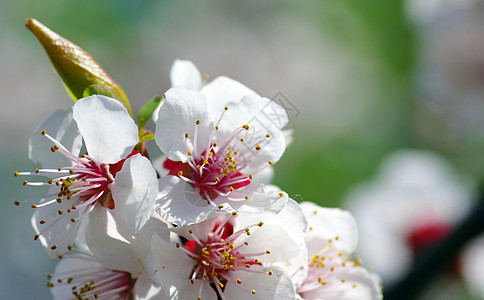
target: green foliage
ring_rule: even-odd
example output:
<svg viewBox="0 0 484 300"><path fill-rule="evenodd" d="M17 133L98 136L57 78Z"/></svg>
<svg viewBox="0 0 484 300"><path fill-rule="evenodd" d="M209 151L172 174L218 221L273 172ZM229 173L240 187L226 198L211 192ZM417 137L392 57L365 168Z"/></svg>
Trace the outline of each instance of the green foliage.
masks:
<svg viewBox="0 0 484 300"><path fill-rule="evenodd" d="M138 113L138 118L137 122L140 132L142 131L146 123L152 116L155 110L161 102L163 97L159 96L152 99L142 106Z"/></svg>
<svg viewBox="0 0 484 300"><path fill-rule="evenodd" d="M83 91L83 97L88 97L94 95L102 95L110 97L118 100L122 102L124 101L114 88L106 85L94 84L93 84L89 86Z"/></svg>

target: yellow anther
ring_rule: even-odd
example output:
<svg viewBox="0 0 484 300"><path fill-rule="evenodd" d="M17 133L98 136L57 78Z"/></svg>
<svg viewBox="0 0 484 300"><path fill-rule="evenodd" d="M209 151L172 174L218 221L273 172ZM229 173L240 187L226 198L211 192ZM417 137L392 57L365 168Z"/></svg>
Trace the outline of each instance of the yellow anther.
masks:
<svg viewBox="0 0 484 300"><path fill-rule="evenodd" d="M226 112L228 109L228 107L226 106L224 108Z"/></svg>
<svg viewBox="0 0 484 300"><path fill-rule="evenodd" d="M251 290L252 295L253 294L256 294L256 291L255 290Z"/></svg>
<svg viewBox="0 0 484 300"><path fill-rule="evenodd" d="M182 176L183 175L183 171L180 170L178 173L179 176Z"/></svg>
<svg viewBox="0 0 484 300"><path fill-rule="evenodd" d="M220 128L217 126L215 126L215 130L218 130Z"/></svg>
<svg viewBox="0 0 484 300"><path fill-rule="evenodd" d="M15 206L19 206L20 204L20 202L19 201L15 201L14 204Z"/></svg>
<svg viewBox="0 0 484 300"><path fill-rule="evenodd" d="M280 197L283 197L284 195L281 191L279 194Z"/></svg>
<svg viewBox="0 0 484 300"><path fill-rule="evenodd" d="M192 152L191 151L187 151L187 155L190 156L192 156Z"/></svg>
<svg viewBox="0 0 484 300"><path fill-rule="evenodd" d="M33 208L37 208L37 205L36 204L32 204L31 207Z"/></svg>
<svg viewBox="0 0 484 300"><path fill-rule="evenodd" d="M47 222L45 220L41 220L40 219L39 224L44 224Z"/></svg>
<svg viewBox="0 0 484 300"><path fill-rule="evenodd" d="M14 177L18 177L19 176L19 172L17 171L14 172Z"/></svg>
<svg viewBox="0 0 484 300"><path fill-rule="evenodd" d="M244 125L241 127L245 129L245 130L249 130L249 125Z"/></svg>
<svg viewBox="0 0 484 300"><path fill-rule="evenodd" d="M269 270L268 275L271 275L269 276L273 275L273 271L271 270Z"/></svg>
<svg viewBox="0 0 484 300"><path fill-rule="evenodd" d="M272 136L270 134L266 134L266 138L270 138Z"/></svg>
<svg viewBox="0 0 484 300"><path fill-rule="evenodd" d="M215 141L213 144L214 149L216 146L217 148L217 143Z"/></svg>
<svg viewBox="0 0 484 300"><path fill-rule="evenodd" d="M237 279L237 283L240 284L243 282L239 279Z"/></svg>
<svg viewBox="0 0 484 300"><path fill-rule="evenodd" d="M342 279L341 282L344 283L347 281L344 279Z"/></svg>
<svg viewBox="0 0 484 300"><path fill-rule="evenodd" d="M237 214L237 212L232 212L232 216L236 216Z"/></svg>
<svg viewBox="0 0 484 300"><path fill-rule="evenodd" d="M231 185L229 189L230 191L231 193L234 189Z"/></svg>
<svg viewBox="0 0 484 300"><path fill-rule="evenodd" d="M219 282L219 285L222 289L224 287L223 283Z"/></svg>
<svg viewBox="0 0 484 300"><path fill-rule="evenodd" d="M270 250L266 250L265 254L266 253L267 254L271 254L271 251Z"/></svg>
<svg viewBox="0 0 484 300"><path fill-rule="evenodd" d="M219 205L218 208L218 209L222 209L224 206L223 205Z"/></svg>
<svg viewBox="0 0 484 300"><path fill-rule="evenodd" d="M24 181L23 184L25 187L28 183L28 181Z"/></svg>
<svg viewBox="0 0 484 300"><path fill-rule="evenodd" d="M244 142L244 138L242 136L240 139L241 142Z"/></svg>
<svg viewBox="0 0 484 300"><path fill-rule="evenodd" d="M258 151L261 150L261 146L259 145L258 145L254 148Z"/></svg>
<svg viewBox="0 0 484 300"><path fill-rule="evenodd" d="M248 200L250 198L247 196L245 196L245 200Z"/></svg>
<svg viewBox="0 0 484 300"><path fill-rule="evenodd" d="M201 121L199 120L197 120L196 123L196 125L200 125Z"/></svg>
<svg viewBox="0 0 484 300"><path fill-rule="evenodd" d="M246 268L250 268L252 266L250 264L246 264L245 266Z"/></svg>
<svg viewBox="0 0 484 300"><path fill-rule="evenodd" d="M251 174L250 173L248 177L250 177L248 178L252 180L253 179L253 175Z"/></svg>
<svg viewBox="0 0 484 300"><path fill-rule="evenodd" d="M43 130L41 133L41 135L45 135L46 134L46 130Z"/></svg>
<svg viewBox="0 0 484 300"><path fill-rule="evenodd" d="M187 131L185 134L185 138L188 138L189 137L189 133Z"/></svg>
<svg viewBox="0 0 484 300"><path fill-rule="evenodd" d="M257 224L257 226L262 227L264 223L261 221Z"/></svg>
<svg viewBox="0 0 484 300"><path fill-rule="evenodd" d="M272 161L268 161L268 164L272 166L274 163Z"/></svg>

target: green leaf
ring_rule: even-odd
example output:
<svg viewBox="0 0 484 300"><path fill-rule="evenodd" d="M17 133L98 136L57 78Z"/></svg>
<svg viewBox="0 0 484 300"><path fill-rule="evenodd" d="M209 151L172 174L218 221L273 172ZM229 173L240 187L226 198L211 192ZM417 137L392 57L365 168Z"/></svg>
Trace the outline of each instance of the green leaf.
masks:
<svg viewBox="0 0 484 300"><path fill-rule="evenodd" d="M140 132L141 132L148 120L152 117L153 113L158 106L161 102L163 97L159 96L149 101L144 105L141 108L138 113L138 118L137 122Z"/></svg>
<svg viewBox="0 0 484 300"><path fill-rule="evenodd" d="M122 102L123 100L114 88L109 86L96 84L95 84L88 86L83 92L83 98L88 97L94 95L102 95L110 97L118 100Z"/></svg>
<svg viewBox="0 0 484 300"><path fill-rule="evenodd" d="M84 91L93 85L106 87L102 88L95 87L98 90L110 90L110 95L114 94L116 99L120 100L132 116L130 104L125 94L120 87L102 68L93 58L82 49L73 43L54 32L36 20L34 19L27 19L26 26L36 37L42 45L50 59L55 69L63 81L69 94L73 97L74 101L84 97Z"/></svg>

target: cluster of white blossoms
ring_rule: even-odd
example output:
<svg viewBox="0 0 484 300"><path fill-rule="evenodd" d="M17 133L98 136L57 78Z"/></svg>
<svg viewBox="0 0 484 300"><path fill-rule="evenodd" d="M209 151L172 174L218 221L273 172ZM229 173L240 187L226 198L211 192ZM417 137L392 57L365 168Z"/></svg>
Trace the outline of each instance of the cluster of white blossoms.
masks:
<svg viewBox="0 0 484 300"><path fill-rule="evenodd" d="M52 259L61 259L47 282L55 299L353 299L383 299L379 278L367 270L353 257L358 237L356 222L348 212L333 208L323 208L308 202L298 204L279 188L270 184L273 164L280 159L285 149L287 114L283 108L270 100L260 96L237 81L224 77L205 83L196 67L189 61L175 61L171 71L172 88L168 90L152 118L156 123L155 140L164 157L153 162L145 154L136 150L139 142L139 128L121 102L105 96L95 95L78 100L69 110L55 112L34 131L29 144L30 158L41 166L33 172L15 172L15 176L25 177L24 186L48 186L48 194L14 203L18 205L27 202L35 209L32 224L36 232L34 239L40 241Z"/></svg>

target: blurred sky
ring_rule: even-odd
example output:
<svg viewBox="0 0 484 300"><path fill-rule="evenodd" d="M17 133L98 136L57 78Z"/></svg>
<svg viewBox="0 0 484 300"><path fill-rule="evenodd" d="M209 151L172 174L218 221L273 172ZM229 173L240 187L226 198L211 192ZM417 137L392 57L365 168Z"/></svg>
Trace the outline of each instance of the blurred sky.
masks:
<svg viewBox="0 0 484 300"><path fill-rule="evenodd" d="M440 66L463 49L444 51L440 57L432 55L448 37L437 29L443 25L455 29L449 33L459 36L479 20L479 9L470 9L472 16L462 8L432 14L433 8L412 6L410 16L405 1L366 0L310 1L232 1L214 0L210 1L54 0L48 1L0 1L0 125L3 209L1 230L0 291L18 299L49 298L45 276L54 266L33 238L34 232L30 225L31 209L25 205L18 208L13 206L13 201L37 195L39 191L21 186L21 181L12 177L14 170L28 170L36 167L28 161L27 146L30 132L56 109L69 107L72 103L39 43L23 25L27 17L35 18L90 53L123 88L136 111L145 102L169 89L169 69L174 59L189 59L211 78L226 75L240 81L264 96L282 101L291 107L289 128L294 128L294 141L276 167L275 182L297 201L311 201L328 206L336 206L349 187L373 173L380 158L394 149L415 147L436 150L448 157L460 170L478 176L483 175L484 162L478 160L484 140L480 131L483 94L477 89L464 108L456 111L458 92L441 89L449 86L440 74L447 70ZM473 72L465 83L482 84ZM448 6L457 1L421 1L432 3L442 2ZM468 65L475 66L471 50ZM462 74L470 72L463 67Z"/></svg>

